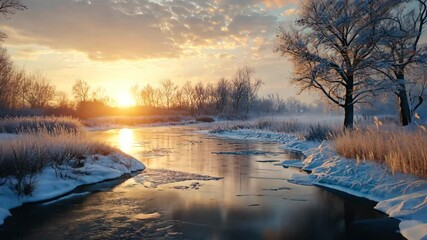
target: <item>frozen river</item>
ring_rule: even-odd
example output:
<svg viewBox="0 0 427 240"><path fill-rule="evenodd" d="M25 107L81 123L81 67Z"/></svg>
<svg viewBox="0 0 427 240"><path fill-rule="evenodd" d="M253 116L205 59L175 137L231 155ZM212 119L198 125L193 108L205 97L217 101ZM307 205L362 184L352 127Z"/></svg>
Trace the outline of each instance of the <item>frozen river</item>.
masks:
<svg viewBox="0 0 427 240"><path fill-rule="evenodd" d="M398 222L372 209L375 203L366 200L328 191L317 187L296 185L286 181L290 175L299 170L276 165L283 160L301 158L298 153L287 152L280 148L280 144L237 140L221 139L197 132L198 127L148 127L133 129L122 129L90 132L94 138L109 142L143 162L148 168L144 172L112 181L78 188L70 197L57 201L25 205L12 211L14 217L8 218L0 228L0 239L377 239L402 239L397 232Z"/></svg>

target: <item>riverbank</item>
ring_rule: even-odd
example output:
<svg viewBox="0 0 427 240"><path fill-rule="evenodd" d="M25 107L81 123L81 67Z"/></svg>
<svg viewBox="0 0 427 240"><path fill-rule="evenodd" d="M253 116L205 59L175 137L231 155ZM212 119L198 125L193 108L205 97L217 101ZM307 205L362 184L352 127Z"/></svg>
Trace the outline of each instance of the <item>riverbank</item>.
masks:
<svg viewBox="0 0 427 240"><path fill-rule="evenodd" d="M294 150L302 152L306 158L302 161L296 160L286 161L281 164L286 167L298 167L304 170L312 172L309 174L294 174L287 180L294 183L309 185L317 185L345 192L353 195L370 199L377 202L376 209L385 213L392 217L401 221L399 226L402 235L408 239L427 239L427 180L413 175L397 173L393 174L388 168L378 163L369 161L357 161L353 159L347 159L339 156L332 147L332 143L328 141L321 142L313 142L301 140L294 134L268 132L268 131L248 129L241 129L237 130L226 130L210 134L220 137L236 139L247 139L260 141L284 143L283 148L290 150Z"/></svg>
<svg viewBox="0 0 427 240"><path fill-rule="evenodd" d="M144 165L136 159L117 149L101 141L97 141L90 138L79 121L71 118L56 118L52 117L46 118L35 117L33 118L13 118L0 120L0 224L3 224L5 218L11 216L10 209L20 206L25 203L41 201L52 199L62 196L81 185L91 184L120 177L125 174L145 169Z"/></svg>
<svg viewBox="0 0 427 240"><path fill-rule="evenodd" d="M95 155L86 156L82 161L85 165L78 168L74 168L67 165L59 166L59 170L49 167L44 168L41 172L36 175L34 179L36 184L34 191L29 195L22 195L12 190L17 180L13 177L6 178L0 178L0 183L5 183L0 186L0 225L4 223L5 218L11 216L10 209L21 206L25 203L43 201L56 198L64 195L70 192L76 188L83 185L92 184L108 180L115 179L127 174L138 171L144 170L145 166L140 162L132 157L119 153L115 153L107 156ZM61 172L59 177L58 171Z"/></svg>

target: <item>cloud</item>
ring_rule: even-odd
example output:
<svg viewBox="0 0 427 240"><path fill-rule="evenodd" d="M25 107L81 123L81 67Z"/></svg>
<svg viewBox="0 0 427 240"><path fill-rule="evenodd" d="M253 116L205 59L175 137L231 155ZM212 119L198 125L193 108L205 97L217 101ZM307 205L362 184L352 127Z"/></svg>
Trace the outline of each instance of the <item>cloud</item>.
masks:
<svg viewBox="0 0 427 240"><path fill-rule="evenodd" d="M296 0L263 0L263 2L267 5L265 6L272 7L282 7L286 5L286 4L295 3L298 1Z"/></svg>
<svg viewBox="0 0 427 240"><path fill-rule="evenodd" d="M75 50L86 53L92 60L107 61L125 59L130 60L156 58L176 58L186 54L194 54L191 49L208 47L221 49L227 46L243 47L248 34L255 37L271 35L278 19L273 13L263 11L263 6L274 7L280 7L294 1L286 0L194 0L190 1L178 0L72 0L27 0L23 2L28 6L28 10L17 14L10 20L0 23L1 30L9 34L8 44L36 44L60 50Z"/></svg>

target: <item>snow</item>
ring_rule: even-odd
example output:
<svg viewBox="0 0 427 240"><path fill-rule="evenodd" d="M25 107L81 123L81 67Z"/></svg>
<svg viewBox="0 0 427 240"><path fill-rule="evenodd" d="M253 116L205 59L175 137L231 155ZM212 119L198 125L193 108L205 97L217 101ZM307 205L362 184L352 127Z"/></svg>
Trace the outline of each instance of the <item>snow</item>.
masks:
<svg viewBox="0 0 427 240"><path fill-rule="evenodd" d="M392 217L401 221L399 226L402 235L406 238L412 240L422 239L427 240L427 180L412 175L399 173L393 174L384 166L375 162L367 161L359 162L353 159L347 159L339 156L334 150L331 142L326 141L322 143L318 143L299 140L295 135L252 130L232 130L213 134L215 136L231 138L283 143L285 149L301 151L305 156L305 159L299 163L294 160L283 161L282 165L288 167L300 167L304 170L311 171L311 174L293 174L288 181L294 183L308 185L317 185L345 192L355 196L367 198L377 202L376 209L385 213Z"/></svg>
<svg viewBox="0 0 427 240"><path fill-rule="evenodd" d="M126 174L137 171L144 170L145 166L140 162L134 158L120 153L115 153L108 156L97 155L87 156L84 160L84 166L79 168L73 168L70 166L62 166L55 171L52 167L48 167L42 170L36 177L36 187L32 194L28 196L20 196L11 190L11 186L16 180L12 178L4 185L0 185L0 225L3 224L5 218L12 216L8 210L20 206L25 203L41 201L57 198L70 192L77 187L82 185L91 184L107 180L114 179ZM59 172L65 177L63 178L57 177ZM75 197L73 194L68 197ZM0 178L0 182L4 180Z"/></svg>

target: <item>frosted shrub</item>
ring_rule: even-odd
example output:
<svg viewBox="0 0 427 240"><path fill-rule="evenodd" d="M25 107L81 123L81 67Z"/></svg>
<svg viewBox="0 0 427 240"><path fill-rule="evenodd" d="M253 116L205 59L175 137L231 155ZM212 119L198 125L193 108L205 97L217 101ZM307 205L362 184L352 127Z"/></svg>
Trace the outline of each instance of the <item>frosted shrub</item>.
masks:
<svg viewBox="0 0 427 240"><path fill-rule="evenodd" d="M24 131L12 139L0 141L0 184L5 184L7 178L11 179L13 190L20 194L28 195L34 190L36 182L36 175L46 167L51 167L55 169L58 177L66 178L66 176L62 174L60 170L63 166L67 166L77 168L84 165L85 156L98 154L103 155L110 155L118 150L106 144L90 139L82 129L75 131L65 127L50 128L40 127L35 130Z"/></svg>

